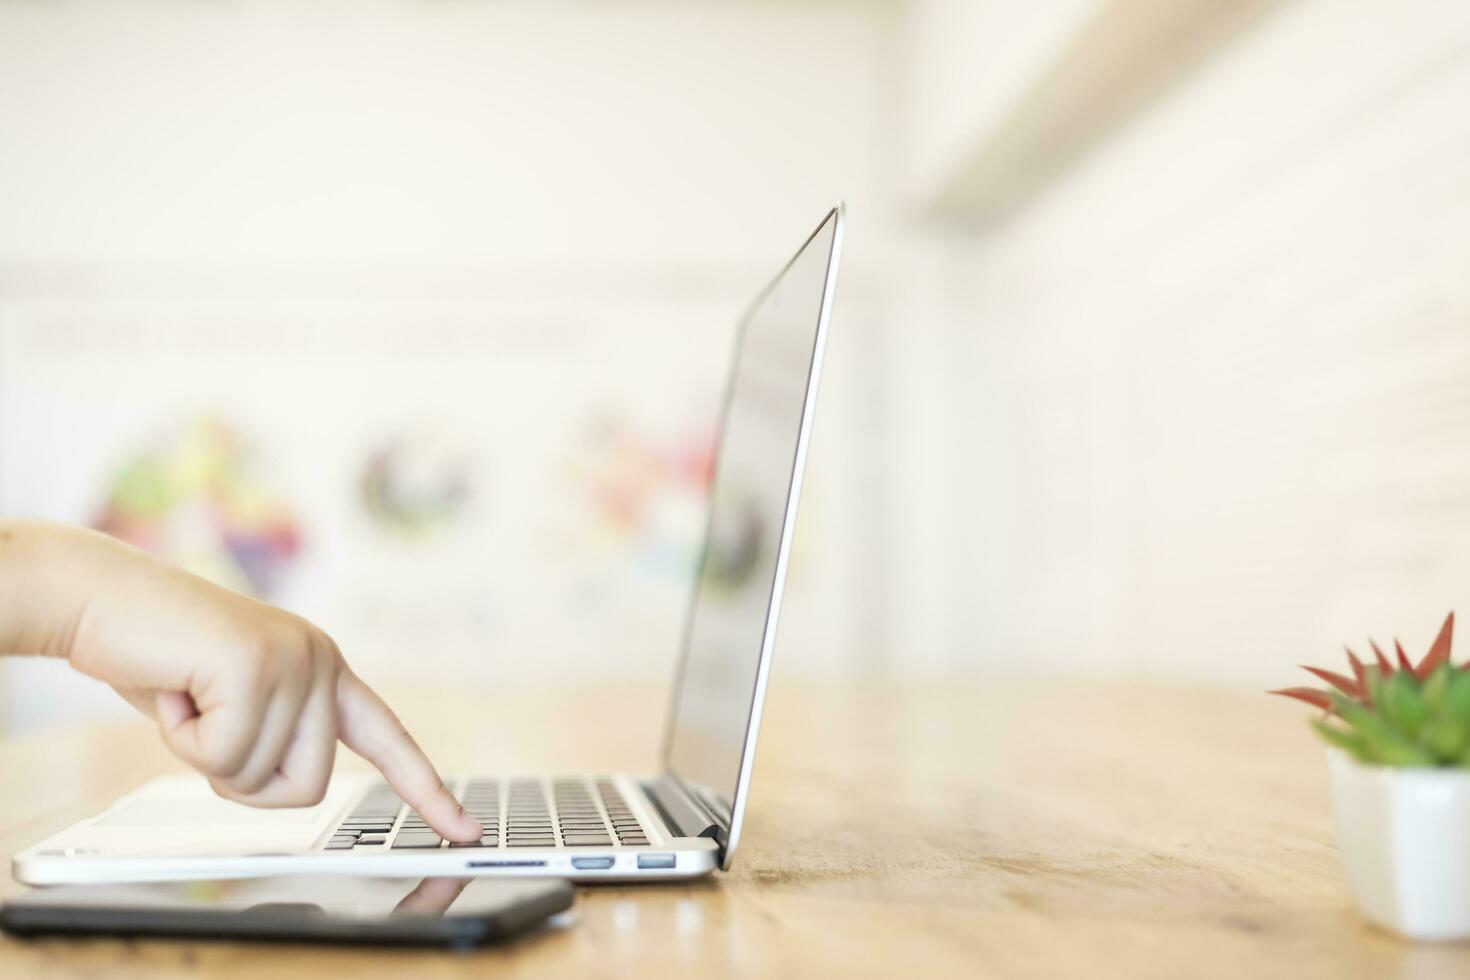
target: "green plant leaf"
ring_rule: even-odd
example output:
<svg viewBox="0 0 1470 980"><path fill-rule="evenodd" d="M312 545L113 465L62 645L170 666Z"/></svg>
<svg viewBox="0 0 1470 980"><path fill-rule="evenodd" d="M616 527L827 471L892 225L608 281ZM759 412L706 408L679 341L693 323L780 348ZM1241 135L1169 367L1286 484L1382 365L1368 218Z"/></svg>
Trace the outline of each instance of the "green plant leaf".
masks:
<svg viewBox="0 0 1470 980"><path fill-rule="evenodd" d="M1407 741L1412 742L1417 740L1420 730L1430 714L1420 694L1419 684L1412 672L1400 671L1388 678L1382 686L1383 700L1381 704L1382 713L1397 732L1404 736Z"/></svg>
<svg viewBox="0 0 1470 980"><path fill-rule="evenodd" d="M1463 720L1452 715L1441 714L1433 717L1425 724L1421 732L1419 742L1422 747L1433 755L1441 764L1456 764L1470 746L1470 725Z"/></svg>
<svg viewBox="0 0 1470 980"><path fill-rule="evenodd" d="M1437 716L1455 718L1470 727L1470 671L1451 668L1452 676L1448 682L1446 690L1436 712Z"/></svg>
<svg viewBox="0 0 1470 980"><path fill-rule="evenodd" d="M1372 761L1368 756L1366 739L1359 732L1342 729L1326 723L1320 719L1311 719L1309 722L1322 738L1330 744L1346 751L1360 762L1368 762Z"/></svg>
<svg viewBox="0 0 1470 980"><path fill-rule="evenodd" d="M1437 713L1443 701L1444 696L1455 673L1454 667L1447 663L1442 663L1434 669L1422 686L1421 695L1425 705L1431 716Z"/></svg>
<svg viewBox="0 0 1470 980"><path fill-rule="evenodd" d="M1466 765L1470 751L1470 672L1463 671L1448 664L1440 664L1423 688L1423 697L1432 714L1420 732L1419 744L1445 764Z"/></svg>
<svg viewBox="0 0 1470 980"><path fill-rule="evenodd" d="M1366 745L1365 751L1373 761L1396 766L1433 766L1435 761L1432 755L1404 737L1386 717L1335 692L1329 692L1334 709L1343 720L1364 737Z"/></svg>

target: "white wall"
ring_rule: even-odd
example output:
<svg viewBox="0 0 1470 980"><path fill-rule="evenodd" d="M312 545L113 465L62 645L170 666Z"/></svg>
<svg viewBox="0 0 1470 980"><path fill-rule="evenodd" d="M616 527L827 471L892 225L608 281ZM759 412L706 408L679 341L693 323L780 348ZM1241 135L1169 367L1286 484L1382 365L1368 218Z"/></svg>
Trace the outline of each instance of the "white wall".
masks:
<svg viewBox="0 0 1470 980"><path fill-rule="evenodd" d="M48 258L298 262L372 257L408 262L528 267L680 261L691 266L757 263L778 238L839 194L865 201L875 198L873 114L878 20L868 5L490 3L250 1L230 4L147 3L0 4L0 117L11 136L0 159L0 191L7 219L0 231L0 255L28 262Z"/></svg>
<svg viewBox="0 0 1470 980"><path fill-rule="evenodd" d="M1264 687L1295 681L1295 663L1339 661L1341 642L1397 635L1420 654L1448 610L1470 598L1470 455L1470 279L1470 8L1457 4L1299 0L1265 18L1002 226L980 233L950 265L952 389L960 392L952 562L953 645L948 663L1192 677Z"/></svg>
<svg viewBox="0 0 1470 980"><path fill-rule="evenodd" d="M1105 4L1103 0L1049 0L1043 3L1015 3L1004 0L915 0L907 5L905 24L908 53L904 75L907 91L901 186L906 200L920 207L950 182L959 179L976 153L1006 120L1014 106L1051 69L1055 62Z"/></svg>

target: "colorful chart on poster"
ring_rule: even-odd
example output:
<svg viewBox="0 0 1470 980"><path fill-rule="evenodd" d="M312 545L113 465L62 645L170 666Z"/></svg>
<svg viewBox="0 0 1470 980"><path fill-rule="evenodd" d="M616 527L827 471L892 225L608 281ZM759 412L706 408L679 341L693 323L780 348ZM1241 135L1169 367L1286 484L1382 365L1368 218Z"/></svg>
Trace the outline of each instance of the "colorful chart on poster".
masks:
<svg viewBox="0 0 1470 980"><path fill-rule="evenodd" d="M276 592L281 575L301 551L301 531L287 504L269 490L255 469L252 454L242 436L218 417L206 416L149 441L128 455L110 478L103 505L92 526L220 584L257 597L268 598Z"/></svg>
<svg viewBox="0 0 1470 980"><path fill-rule="evenodd" d="M364 509L375 526L402 535L421 536L452 524L461 515L472 497L475 487L473 456L469 449L442 433L425 432L397 435L383 442L369 456L360 476L360 495Z"/></svg>

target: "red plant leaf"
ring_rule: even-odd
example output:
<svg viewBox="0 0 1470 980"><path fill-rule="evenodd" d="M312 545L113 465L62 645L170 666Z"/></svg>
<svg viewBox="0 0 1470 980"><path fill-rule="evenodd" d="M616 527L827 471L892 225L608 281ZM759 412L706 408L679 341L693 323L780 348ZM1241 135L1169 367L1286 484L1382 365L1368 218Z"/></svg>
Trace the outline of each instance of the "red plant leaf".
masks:
<svg viewBox="0 0 1470 980"><path fill-rule="evenodd" d="M1345 647L1350 664L1355 678L1360 690L1367 691L1365 668L1363 664L1350 648Z"/></svg>
<svg viewBox="0 0 1470 980"><path fill-rule="evenodd" d="M1395 642L1395 647L1399 668L1412 674L1415 669L1409 660L1401 644L1396 637Z"/></svg>
<svg viewBox="0 0 1470 980"><path fill-rule="evenodd" d="M1359 699L1363 698L1367 692L1353 679L1332 671L1305 665L1300 665L1304 669L1331 685L1338 690L1352 698Z"/></svg>
<svg viewBox="0 0 1470 980"><path fill-rule="evenodd" d="M1331 711L1331 703L1327 692L1311 688L1299 687L1269 691L1267 693L1279 695L1299 700L1325 711Z"/></svg>
<svg viewBox="0 0 1470 980"><path fill-rule="evenodd" d="M1454 614L1452 610L1448 615L1430 649L1415 671L1417 677L1421 680L1425 679L1441 664L1449 661L1451 649L1454 619Z"/></svg>
<svg viewBox="0 0 1470 980"><path fill-rule="evenodd" d="M1370 638L1369 642L1374 653L1381 677L1386 677L1394 673L1394 669L1381 650L1376 643Z"/></svg>

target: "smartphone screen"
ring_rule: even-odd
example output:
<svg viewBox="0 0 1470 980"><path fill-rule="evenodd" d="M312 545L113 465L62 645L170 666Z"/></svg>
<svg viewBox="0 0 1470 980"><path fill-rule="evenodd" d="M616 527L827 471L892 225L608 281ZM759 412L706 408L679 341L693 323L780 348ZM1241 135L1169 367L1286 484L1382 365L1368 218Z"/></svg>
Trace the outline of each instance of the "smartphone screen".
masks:
<svg viewBox="0 0 1470 980"><path fill-rule="evenodd" d="M457 878L441 877L418 879L317 876L36 888L0 906L0 926L15 934L144 935L345 942L478 944L506 938L540 924L571 906L574 891L568 882L551 879Z"/></svg>

